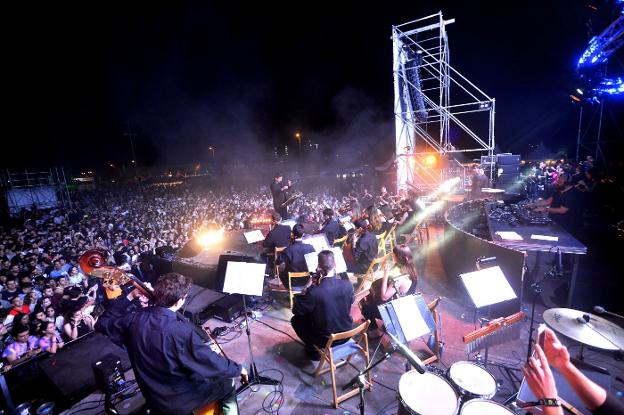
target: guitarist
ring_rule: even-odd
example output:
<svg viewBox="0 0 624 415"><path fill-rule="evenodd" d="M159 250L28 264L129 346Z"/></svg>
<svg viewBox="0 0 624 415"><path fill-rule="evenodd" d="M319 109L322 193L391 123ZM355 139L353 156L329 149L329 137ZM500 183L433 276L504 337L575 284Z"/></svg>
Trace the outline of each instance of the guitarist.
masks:
<svg viewBox="0 0 624 415"><path fill-rule="evenodd" d="M283 205L287 199L286 190L288 190L292 185L289 180L286 185L283 182L283 178L280 173L276 173L274 177L274 181L270 185L270 189L272 194L273 200L274 209L279 213L284 220L288 219L288 207Z"/></svg>
<svg viewBox="0 0 624 415"><path fill-rule="evenodd" d="M169 273L160 277L154 286L153 297L155 305L138 311L123 314L130 302L140 295L138 290L118 299L112 307L99 318L95 329L107 335L115 342L126 346L137 381L152 412L156 414L191 414L193 410L215 401L220 402L224 415L239 413L235 395L233 378L240 376L244 383L247 379L247 373L244 367L212 351L190 324L178 320L175 313L183 306L191 286L191 279L176 273Z"/></svg>

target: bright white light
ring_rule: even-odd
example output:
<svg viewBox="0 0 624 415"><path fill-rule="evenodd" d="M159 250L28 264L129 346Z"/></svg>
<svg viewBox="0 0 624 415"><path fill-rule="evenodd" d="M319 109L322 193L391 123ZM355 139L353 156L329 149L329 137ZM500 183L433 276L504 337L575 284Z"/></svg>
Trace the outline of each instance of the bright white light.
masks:
<svg viewBox="0 0 624 415"><path fill-rule="evenodd" d="M213 230L205 231L199 234L197 238L198 243L205 248L218 243L223 240L224 230L221 228Z"/></svg>

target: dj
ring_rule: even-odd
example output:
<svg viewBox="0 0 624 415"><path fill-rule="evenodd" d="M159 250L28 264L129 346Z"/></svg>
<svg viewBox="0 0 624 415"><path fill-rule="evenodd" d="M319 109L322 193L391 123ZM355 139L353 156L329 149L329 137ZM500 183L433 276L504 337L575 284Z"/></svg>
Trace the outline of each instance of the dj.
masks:
<svg viewBox="0 0 624 415"><path fill-rule="evenodd" d="M153 294L155 305L132 313L125 312L130 302L140 295L137 290L117 300L111 309L101 316L96 325L96 329L106 334L116 343L125 345L138 383L151 410L157 414L190 414L193 410L214 401L221 402L223 414L238 414L233 378L240 376L244 383L247 379L247 373L244 367L212 351L209 345L205 344L199 334L188 324L177 320L176 312L183 306L191 286L191 279L176 273L169 273L160 277L156 283Z"/></svg>

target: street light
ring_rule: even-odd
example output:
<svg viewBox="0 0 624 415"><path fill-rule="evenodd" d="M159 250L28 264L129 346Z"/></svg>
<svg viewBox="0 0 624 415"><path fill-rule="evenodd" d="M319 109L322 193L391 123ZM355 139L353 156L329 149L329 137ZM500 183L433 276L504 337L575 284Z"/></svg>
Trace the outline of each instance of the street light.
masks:
<svg viewBox="0 0 624 415"><path fill-rule="evenodd" d="M209 149L210 152L211 150L212 157L214 160L214 155L215 149L211 146L207 149Z"/></svg>
<svg viewBox="0 0 624 415"><path fill-rule="evenodd" d="M295 138L298 143L299 149L299 153L301 153L301 134L298 132L295 133Z"/></svg>

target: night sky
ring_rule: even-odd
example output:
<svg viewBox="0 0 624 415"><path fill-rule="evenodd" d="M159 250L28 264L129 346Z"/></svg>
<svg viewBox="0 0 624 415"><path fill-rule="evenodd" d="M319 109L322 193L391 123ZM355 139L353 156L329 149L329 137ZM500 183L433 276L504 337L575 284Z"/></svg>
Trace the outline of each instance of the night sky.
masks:
<svg viewBox="0 0 624 415"><path fill-rule="evenodd" d="M57 2L48 6L30 6L5 13L5 78L6 102L3 167L37 166L98 167L112 163L128 163L131 158L127 131L129 122L134 134L138 163L144 165L199 162L208 158L213 145L217 157L242 159L255 154L269 154L274 145L296 145L293 136L296 130L324 148L386 153L393 151L394 136L391 26L443 10L445 17L457 19L448 29L452 65L497 101L496 128L497 143L503 150L526 151L528 144L543 141L554 150L564 146L574 150L579 110L567 96L575 86L574 64L588 42L588 20L597 34L613 19L611 1L595 1L599 11L593 11L585 1L562 1L526 2L375 2L376 6L360 2L297 2L279 6L266 2L221 2L214 4L169 1L168 6L130 2L64 6ZM622 102L614 102L605 113L605 135L622 137L616 122L622 113Z"/></svg>

